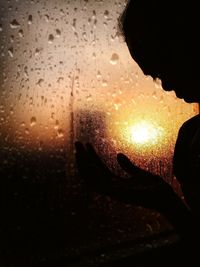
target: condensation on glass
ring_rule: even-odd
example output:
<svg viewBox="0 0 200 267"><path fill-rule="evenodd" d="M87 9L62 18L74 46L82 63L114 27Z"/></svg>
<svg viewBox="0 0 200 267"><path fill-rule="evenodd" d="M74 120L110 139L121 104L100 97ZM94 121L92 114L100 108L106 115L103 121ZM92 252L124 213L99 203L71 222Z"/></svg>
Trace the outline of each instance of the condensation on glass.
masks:
<svg viewBox="0 0 200 267"><path fill-rule="evenodd" d="M125 5L125 1L58 1L5 1L1 2L0 46L1 50L1 143L11 148L56 150L61 149L66 150L76 139L87 140L93 143L99 152L110 150L124 152L137 161L138 155L144 157L146 162L152 162L156 158L163 159L171 157L178 129L182 122L197 113L195 106L186 104L176 98L174 93L166 93L162 91L159 81L155 84L150 77L145 77L136 64L131 58L118 28L118 19Z"/></svg>
<svg viewBox="0 0 200 267"><path fill-rule="evenodd" d="M183 122L197 113L197 107L177 99L173 92L163 92L160 82L144 75L138 66L132 59L118 27L118 18L124 8L126 1L100 0L71 0L67 1L39 0L9 0L1 0L0 7L0 125L1 151L19 154L27 151L41 158L45 152L51 157L64 153L67 172L74 173L74 141L78 140L92 143L98 152L116 172L120 171L116 165L116 152L122 152L126 154L139 165L163 176L171 183L173 179L171 169L171 164L174 146L179 127ZM76 183L70 180L73 185L73 190L77 190ZM10 165L5 159L4 164Z"/></svg>

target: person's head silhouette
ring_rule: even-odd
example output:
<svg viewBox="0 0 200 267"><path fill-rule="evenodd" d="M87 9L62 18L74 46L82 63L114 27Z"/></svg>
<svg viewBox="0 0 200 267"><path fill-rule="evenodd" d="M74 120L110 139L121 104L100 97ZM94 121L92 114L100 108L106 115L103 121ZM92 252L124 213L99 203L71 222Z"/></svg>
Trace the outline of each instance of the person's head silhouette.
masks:
<svg viewBox="0 0 200 267"><path fill-rule="evenodd" d="M166 0L162 1L158 0L130 0L120 20L122 30L132 58L136 61L146 75L150 75L154 78L160 78L162 82L162 88L168 91L173 89L176 93L177 97L182 98L187 102L200 102L200 97L198 65L200 61L200 42L198 37L199 31L199 10L195 1L180 1Z"/></svg>
<svg viewBox="0 0 200 267"><path fill-rule="evenodd" d="M141 169L132 162L124 155L120 153L117 156L117 160L120 166L130 175L130 179L117 179L98 156L90 143L85 146L79 142L76 143L76 159L79 172L86 182L89 188L101 194L108 195L126 203L131 203L142 206L146 208L155 209L164 214L168 220L172 223L183 241L183 247L186 247L187 253L183 256L192 255L196 252L195 247L190 245L196 243L191 240L195 235L198 239L199 235L200 209L199 210L200 197L200 115L197 115L185 122L179 131L175 148L173 164L174 170L174 174L181 186L184 198L188 205L186 206L182 201L175 193L171 186L160 177ZM177 97L182 98L189 103L200 102L200 95L198 65L200 61L200 42L198 37L199 27L199 16L197 3L193 0L189 2L169 0L130 0L127 5L123 14L120 18L120 26L131 55L146 75L161 79L163 89L168 91L175 90ZM192 251L192 254L187 252ZM185 264L185 258L183 260Z"/></svg>

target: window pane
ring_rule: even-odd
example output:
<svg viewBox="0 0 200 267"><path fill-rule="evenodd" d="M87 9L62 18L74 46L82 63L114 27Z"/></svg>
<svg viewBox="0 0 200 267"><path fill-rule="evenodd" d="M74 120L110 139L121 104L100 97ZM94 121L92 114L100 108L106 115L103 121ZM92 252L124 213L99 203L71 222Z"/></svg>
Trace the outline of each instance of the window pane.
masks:
<svg viewBox="0 0 200 267"><path fill-rule="evenodd" d="M79 140L85 142L91 142L110 168L116 173L123 173L116 163L116 153L122 152L129 156L138 165L155 173L160 174L169 182L173 184L172 163L173 150L179 127L183 122L197 113L198 109L196 105L187 104L176 98L174 92L164 93L159 81L154 82L151 77L145 76L131 57L118 27L118 19L127 1L99 0L59 0L29 0L25 1L15 0L1 0L0 7L0 130L2 187L6 189L3 196L6 204L4 208L6 231L5 240L16 240L29 230L44 233L33 240L47 240L53 247L63 240L69 254L74 255L76 248L91 247L95 244L102 247L120 241L134 240L140 237L148 236L171 228L161 215L154 212L116 202L96 195L88 198L83 182L77 175L74 163L74 141ZM54 242L49 241L49 232L53 235ZM39 216L43 217L44 222L42 225ZM27 213L31 219L26 218ZM79 234L75 236L78 228ZM84 238L88 239L87 245Z"/></svg>

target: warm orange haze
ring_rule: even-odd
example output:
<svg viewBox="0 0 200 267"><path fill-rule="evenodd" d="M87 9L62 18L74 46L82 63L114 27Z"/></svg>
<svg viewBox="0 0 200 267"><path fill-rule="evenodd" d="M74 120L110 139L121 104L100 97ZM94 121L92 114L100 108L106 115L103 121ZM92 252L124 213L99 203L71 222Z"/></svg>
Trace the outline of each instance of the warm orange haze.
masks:
<svg viewBox="0 0 200 267"><path fill-rule="evenodd" d="M0 0L0 195L1 199L0 242L0 266L40 267L51 266L84 267L143 266L140 261L146 260L151 267L155 260L172 262L180 256L179 245L179 234L160 208L164 202L164 210L179 215L173 202L173 190L183 197L180 185L174 175L173 164L174 148L180 126L188 119L199 113L198 104L189 104L177 98L174 92L165 92L159 79L152 80L151 76L146 76L132 58L119 27L118 20L128 0ZM191 154L191 171L198 169L198 152L194 141L195 155ZM162 176L164 181L151 174ZM183 155L184 164L188 158ZM144 1L145 6L152 1ZM156 43L160 34L156 33ZM190 171L190 166L183 164ZM160 19L156 15L156 23ZM132 263L126 264L126 259ZM185 71L189 66L184 66ZM180 163L182 169L182 159Z"/></svg>
<svg viewBox="0 0 200 267"><path fill-rule="evenodd" d="M117 19L124 7L125 2L121 1L108 1L104 4L100 1L94 4L85 2L81 5L72 0L67 6L64 0L59 4L59 8L54 6L54 1L48 1L43 9L39 8L40 3L25 5L20 2L14 3L11 10L3 18L3 25L0 32L2 49L1 56L2 67L1 80L1 122L2 134L1 143L13 147L26 150L67 150L70 155L73 142L82 135L95 135L94 145L101 150L102 138L107 140L115 153L121 151L127 153L131 158L144 159L171 158L178 130L181 124L190 117L197 113L197 107L178 100L173 92L169 93L163 92L159 81L153 81L150 77L146 77L132 59L123 38L119 32ZM99 112L104 114L103 123L99 129L96 125L87 124L81 125L77 115L80 109L86 117ZM24 18L15 15L14 10L20 10L23 5ZM98 123L98 118L92 118L92 124Z"/></svg>

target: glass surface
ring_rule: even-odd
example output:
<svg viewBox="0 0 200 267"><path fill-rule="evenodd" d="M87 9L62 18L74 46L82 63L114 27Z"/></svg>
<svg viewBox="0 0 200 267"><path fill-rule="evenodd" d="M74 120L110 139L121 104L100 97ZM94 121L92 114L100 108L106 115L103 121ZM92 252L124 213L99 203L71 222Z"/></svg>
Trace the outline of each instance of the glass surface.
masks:
<svg viewBox="0 0 200 267"><path fill-rule="evenodd" d="M98 152L115 173L123 172L116 164L116 153L122 152L129 156L136 164L155 173L160 174L169 182L173 184L172 163L173 150L179 127L184 121L198 113L197 105L187 104L176 98L173 92L163 92L159 79L155 81L144 75L138 66L132 59L118 27L118 19L127 1L99 0L61 0L57 1L53 0L0 0L0 133L2 185L5 189L4 200L9 205L5 209L5 221L14 223L7 223L8 238L15 239L16 229L34 228L31 220L24 223L24 215L28 211L35 219L38 207L47 225L52 221L56 227L51 226L49 231L53 232L57 244L63 239L66 246L70 247L72 255L80 247L100 246L151 235L170 228L169 224L156 212L122 204L96 195L89 200L82 181L77 175L74 163L74 142L78 140L92 143ZM36 219L35 223L43 233L44 228ZM20 219L16 220L14 210ZM45 218L44 211L49 214ZM78 236L74 233L78 230ZM44 241L48 235L44 235Z"/></svg>

